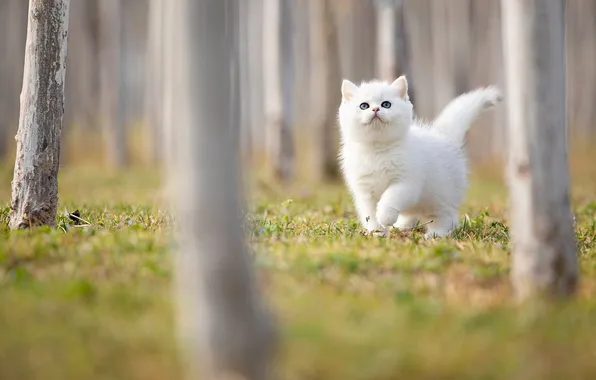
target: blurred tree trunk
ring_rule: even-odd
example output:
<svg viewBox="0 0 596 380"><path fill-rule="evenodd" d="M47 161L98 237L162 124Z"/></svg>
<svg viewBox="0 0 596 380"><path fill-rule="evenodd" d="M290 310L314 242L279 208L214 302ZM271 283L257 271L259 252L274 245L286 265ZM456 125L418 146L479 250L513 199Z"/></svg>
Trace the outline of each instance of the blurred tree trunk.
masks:
<svg viewBox="0 0 596 380"><path fill-rule="evenodd" d="M69 40L70 52L67 58L70 79L66 84L65 92L66 100L69 106L66 110L64 118L65 135L73 124L88 131L94 129L98 117L97 104L99 77L98 51L97 10L97 0L74 1L70 9L71 17L70 27L71 33ZM63 153L62 162L66 158Z"/></svg>
<svg viewBox="0 0 596 380"><path fill-rule="evenodd" d="M122 0L100 0L98 4L100 25L100 99L106 158L108 165L112 168L120 168L128 164L127 134L125 128L124 91L122 45L123 41L122 28Z"/></svg>
<svg viewBox="0 0 596 380"><path fill-rule="evenodd" d="M539 295L562 296L575 292L578 275L575 240L569 201L569 176L567 170L567 159L565 129L565 7L565 0L502 0L503 12L503 31L508 107L508 118L510 141L508 174L510 187L513 252L512 279L518 298L525 299Z"/></svg>
<svg viewBox="0 0 596 380"><path fill-rule="evenodd" d="M311 107L312 121L311 146L314 161L312 166L311 172L315 179L320 180L334 178L338 176L337 161L337 140L336 136L337 108L340 102L340 90L341 78L339 60L339 52L337 30L334 16L332 11L331 0L310 0L309 6L311 26L310 44L311 50Z"/></svg>
<svg viewBox="0 0 596 380"><path fill-rule="evenodd" d="M294 75L293 86L295 91L293 96L295 100L292 115L292 121L295 127L293 128L297 141L299 132L308 129L303 127L307 126L310 121L308 117L308 112L302 112L310 107L310 93L309 89L310 67L309 27L308 16L308 1L294 1L293 5L292 22L294 31L292 44L293 48ZM297 156L302 149L298 149ZM296 161L300 161L299 157Z"/></svg>
<svg viewBox="0 0 596 380"><path fill-rule="evenodd" d="M239 60L238 53L232 47L237 45L238 0L166 1L166 39L164 43L173 55L166 62L165 88L164 111L169 130L174 132L174 149L167 149L171 197L176 213L177 236L182 250L176 253L175 279L179 336L185 348L189 378L232 379L264 379L268 377L268 360L273 334L273 323L259 295L257 283L252 272L252 260L246 249L241 226L242 204L237 170L238 154L229 131L237 131L240 108L236 105L228 107L235 99L239 99L237 76L230 76L230 67L226 64ZM199 376L199 368L205 376Z"/></svg>
<svg viewBox="0 0 596 380"><path fill-rule="evenodd" d="M27 12L28 2L24 0L2 0L0 6L0 51L7 52L0 60L0 160L4 159L12 146L17 128L19 117L19 94L22 84L23 66L27 28Z"/></svg>
<svg viewBox="0 0 596 380"><path fill-rule="evenodd" d="M432 6L439 1L425 0L406 0L404 9L406 25L413 48L410 55L413 80L417 97L414 105L416 114L424 118L431 119L436 116L435 101L435 82L441 79L435 77L435 65L437 61L433 53L434 38L437 33L433 34L434 26L432 22ZM441 61L445 58L441 56Z"/></svg>
<svg viewBox="0 0 596 380"><path fill-rule="evenodd" d="M250 44L250 58L248 67L249 73L249 78L250 96L244 100L248 102L251 128L250 129L252 143L251 147L253 151L261 153L262 149L266 148L265 139L265 131L264 127L265 123L264 108L264 81L263 60L264 56L263 51L263 17L264 13L263 8L263 0L253 0L248 2L248 33Z"/></svg>
<svg viewBox="0 0 596 380"><path fill-rule="evenodd" d="M267 166L271 174L275 177L282 180L288 180L292 177L294 169L294 151L291 125L284 111L288 112L288 106L286 101L288 93L286 77L292 74L283 70L284 63L292 60L290 53L291 45L283 47L285 54L282 54L282 36L286 34L291 26L287 24L289 16L289 10L287 5L282 3L288 0L265 0L263 10L264 25L263 30L263 54L264 85L265 95L264 100L266 124L265 128L266 138ZM282 24L282 13L284 13L284 23Z"/></svg>
<svg viewBox="0 0 596 380"><path fill-rule="evenodd" d="M168 0L149 0L149 13L146 53L146 62L147 66L146 73L145 108L145 121L148 133L150 137L150 146L148 150L151 164L161 164L163 157L163 136L164 130L162 124L163 118L161 114L162 108L160 105L160 100L163 90L162 86L163 80L162 30L163 26L163 2Z"/></svg>
<svg viewBox="0 0 596 380"><path fill-rule="evenodd" d="M411 76L408 35L406 31L405 21L404 0L394 0L392 1L377 1L377 77L391 82L401 75L407 75L409 83L409 95L410 99L414 104L413 89L413 79Z"/></svg>
<svg viewBox="0 0 596 380"><path fill-rule="evenodd" d="M293 38L295 33L295 28L293 14L298 10L295 4L295 0L281 0L281 12L280 19L282 27L280 32L281 36L280 40L281 46L281 59L280 63L281 67L282 103L282 110L283 124L285 129L282 133L282 149L281 154L288 167L283 169L287 174L286 178L292 178L296 170L295 146L293 112L293 108L295 101L295 63Z"/></svg>
<svg viewBox="0 0 596 380"><path fill-rule="evenodd" d="M396 49L397 45L396 34L397 19L396 6L397 4L392 1L377 1L377 78L391 82L398 78Z"/></svg>
<svg viewBox="0 0 596 380"><path fill-rule="evenodd" d="M396 70L397 76L404 75L408 76L408 92L410 100L415 105L416 84L413 77L411 68L410 42L405 23L405 7L404 0L396 0L396 24L394 33L395 35L395 44Z"/></svg>
<svg viewBox="0 0 596 380"><path fill-rule="evenodd" d="M470 88L491 84L502 85L504 79L502 49L501 14L501 7L499 1L481 2L469 0L468 11L470 23L468 37L463 39L463 42L469 42L470 48L470 63L467 82ZM506 123L505 113L497 112L492 112L483 116L468 133L468 150L471 158L477 162L484 160L491 160L495 158L504 158L507 146L505 127Z"/></svg>
<svg viewBox="0 0 596 380"><path fill-rule="evenodd" d="M12 199L10 217L10 227L14 229L28 228L43 225L54 226L56 221L58 194L58 173L60 153L60 142L64 110L64 89L66 66L69 7L69 0L30 0L24 72L20 115L17 136L17 149L12 190Z"/></svg>
<svg viewBox="0 0 596 380"><path fill-rule="evenodd" d="M251 6L250 2L244 1L239 1L239 46L240 104L241 109L240 124L240 155L241 169L248 169L252 168L253 158L251 113L250 100L253 93L250 85L251 77L251 57L250 22L250 10Z"/></svg>
<svg viewBox="0 0 596 380"><path fill-rule="evenodd" d="M433 64L435 84L433 93L435 97L435 115L451 100L468 89L468 81L470 62L471 37L470 24L470 0L451 0L448 2L436 1L432 3L433 52L436 62L441 62ZM486 4L481 6L486 8ZM494 44L489 47L494 48Z"/></svg>
<svg viewBox="0 0 596 380"><path fill-rule="evenodd" d="M596 72L593 67L596 60L596 45L594 41L596 34L596 1L590 0L576 0L567 2L567 24L568 58L567 65L568 87L569 124L568 128L571 132L575 132L582 148L592 149L596 116L596 107L594 107L594 99L596 99Z"/></svg>
<svg viewBox="0 0 596 380"><path fill-rule="evenodd" d="M363 80L369 80L375 78L376 62L376 27L377 23L375 6L373 1L349 0L343 0L340 2L334 2L333 4L336 11L338 42L340 57L341 75L356 83Z"/></svg>

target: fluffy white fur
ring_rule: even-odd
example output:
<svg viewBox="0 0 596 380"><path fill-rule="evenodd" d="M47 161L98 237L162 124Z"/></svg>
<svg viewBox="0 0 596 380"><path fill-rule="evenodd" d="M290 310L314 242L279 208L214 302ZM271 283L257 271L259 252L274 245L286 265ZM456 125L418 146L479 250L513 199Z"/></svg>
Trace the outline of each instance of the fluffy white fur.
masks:
<svg viewBox="0 0 596 380"><path fill-rule="evenodd" d="M354 200L361 223L369 231L384 234L390 226L405 229L414 227L420 219L427 222L427 237L448 235L458 224L458 210L466 192L468 168L467 161L463 148L465 135L471 124L482 111L499 103L502 98L500 91L495 87L481 88L457 97L448 104L432 124L426 125L414 119L413 106L409 100L406 77L402 76L391 84L378 81L366 82L358 86L345 79L342 85L342 102L339 108L339 119L342 141L340 159L343 175Z"/></svg>

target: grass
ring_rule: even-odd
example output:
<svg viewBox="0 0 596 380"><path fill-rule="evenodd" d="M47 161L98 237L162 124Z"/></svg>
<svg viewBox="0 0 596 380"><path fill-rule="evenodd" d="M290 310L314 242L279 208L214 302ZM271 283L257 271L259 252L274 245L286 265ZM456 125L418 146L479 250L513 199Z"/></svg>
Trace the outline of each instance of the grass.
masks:
<svg viewBox="0 0 596 380"><path fill-rule="evenodd" d="M574 169L573 197L582 279L577 300L537 314L514 307L509 282L510 245L506 213L506 193L497 171L477 170L462 213L463 222L453 238L435 241L422 240L423 232L391 233L388 238L367 237L358 225L350 199L341 184L318 186L304 184L282 188L260 181L254 187L247 225L249 245L257 252L257 264L263 288L281 323L283 343L274 364L278 379L529 379L592 378L596 370L596 301L596 249L594 245L596 222L596 169L580 162ZM159 207L162 200L157 173L137 169L116 175L88 167L66 167L61 171L58 228L13 232L6 230L11 170L0 170L0 296L0 379L180 379L181 373L173 334L170 289L169 220ZM64 213L76 210L90 226L76 226Z"/></svg>

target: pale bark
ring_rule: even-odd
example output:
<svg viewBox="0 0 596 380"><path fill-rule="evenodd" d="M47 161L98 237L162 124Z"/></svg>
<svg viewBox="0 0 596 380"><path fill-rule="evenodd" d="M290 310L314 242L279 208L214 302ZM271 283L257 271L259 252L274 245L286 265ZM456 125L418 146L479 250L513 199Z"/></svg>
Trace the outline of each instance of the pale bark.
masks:
<svg viewBox="0 0 596 380"><path fill-rule="evenodd" d="M71 32L69 40L69 53L67 61L69 80L66 84L65 96L69 105L65 112L64 121L64 133L67 137L71 126L82 127L87 131L92 130L97 124L97 101L99 77L99 65L97 53L97 0L74 1L70 8L71 20L69 28ZM62 157L62 162L69 160L68 151L64 151Z"/></svg>
<svg viewBox="0 0 596 380"><path fill-rule="evenodd" d="M242 199L237 171L238 151L230 132L237 132L239 106L231 102L239 97L238 77L230 74L230 63L238 60L238 52L231 47L236 46L237 0L182 0L174 2L166 1L166 37L165 44L172 55L166 60L165 107L166 122L173 133L174 149L167 147L171 197L176 214L177 236L181 250L175 254L175 283L179 336L185 349L189 378L198 378L198 367L204 374L199 378L218 379L267 379L267 362L273 335L272 321L263 304L252 269L253 264L245 245L241 223Z"/></svg>
<svg viewBox="0 0 596 380"><path fill-rule="evenodd" d="M99 0L98 5L100 24L100 103L102 118L102 127L104 135L105 152L107 164L113 168L119 168L126 165L128 160L127 143L127 137L125 129L124 96L123 65L124 67L122 45L123 41L122 30L122 0Z"/></svg>
<svg viewBox="0 0 596 380"><path fill-rule="evenodd" d="M340 83L341 83L337 29L332 10L331 0L310 0L309 7L309 14L311 22L310 46L311 50L311 106L312 122L311 145L313 161L311 172L314 179L319 180L337 177L337 108L340 102Z"/></svg>
<svg viewBox="0 0 596 380"><path fill-rule="evenodd" d="M281 64L282 105L283 124L284 128L280 137L282 141L280 155L280 159L285 163L283 168L284 174L283 178L292 178L295 170L295 150L294 125L295 81L296 65L293 39L295 32L293 13L298 11L293 0L281 0L281 10L280 20L282 25L280 43L281 59L280 66Z"/></svg>
<svg viewBox="0 0 596 380"><path fill-rule="evenodd" d="M405 22L405 7L404 0L396 0L395 18L396 22L394 33L395 37L395 49L396 71L397 75L406 75L408 78L408 93L410 101L414 104L416 104L416 84L412 75L410 57L410 41Z"/></svg>
<svg viewBox="0 0 596 380"><path fill-rule="evenodd" d="M377 8L377 77L384 80L392 82L401 75L406 75L409 79L409 97L413 103L413 79L411 75L409 57L409 43L405 25L404 0L392 0L390 1L379 1Z"/></svg>
<svg viewBox="0 0 596 380"><path fill-rule="evenodd" d="M375 1L343 0L342 1L332 3L337 10L336 14L339 54L340 58L341 72L343 77L357 83L363 80L369 80L375 78L376 64L376 43L377 25Z"/></svg>
<svg viewBox="0 0 596 380"><path fill-rule="evenodd" d="M518 298L525 299L539 295L564 296L575 292L578 276L576 249L569 199L569 179L568 175L565 130L566 115L564 12L565 0L503 0L503 31L508 107L508 119L510 143L508 173L510 191L513 252L512 279Z"/></svg>
<svg viewBox="0 0 596 380"><path fill-rule="evenodd" d="M436 63L440 62L444 58L438 59L433 54L433 48L434 40L432 20L432 9L434 2L430 0L406 0L405 5L405 11L408 17L405 17L406 25L411 41L413 47L410 58L411 58L412 78L418 95L414 104L416 114L424 118L433 119L436 115L435 92L435 84L441 79L435 77L434 72Z"/></svg>
<svg viewBox="0 0 596 380"><path fill-rule="evenodd" d="M163 58L162 39L163 17L162 4L164 0L149 0L148 24L148 31L146 43L146 58L147 66L146 70L145 107L145 120L150 139L149 153L150 161L154 164L160 164L163 159L163 138L164 130L162 124L163 118L161 114L162 108L160 102L163 90L162 86L163 80Z"/></svg>
<svg viewBox="0 0 596 380"><path fill-rule="evenodd" d="M377 11L377 77L383 80L393 82L398 76L396 54L396 35L395 31L396 27L396 10L392 1L386 2L378 2Z"/></svg>
<svg viewBox="0 0 596 380"><path fill-rule="evenodd" d="M243 168L250 168L253 162L252 131L250 99L254 96L250 85L251 77L251 49L250 45L252 41L250 39L250 10L251 6L250 2L244 1L239 2L239 52L240 100L241 113L240 120L240 160Z"/></svg>
<svg viewBox="0 0 596 380"><path fill-rule="evenodd" d="M289 180L293 174L294 161L293 137L289 121L284 114L288 107L284 111L284 81L282 67L282 43L281 38L284 33L281 22L282 14L282 0L265 0L263 10L263 51L264 89L265 125L267 165L272 175L283 180ZM283 29L289 26L284 24Z"/></svg>
<svg viewBox="0 0 596 380"><path fill-rule="evenodd" d="M255 151L259 151L266 147L264 124L265 126L264 105L264 90L263 51L263 0L252 0L247 2L248 8L248 36L250 43L250 58L248 67L250 94L244 101L248 102L251 128L250 129L252 143L251 148Z"/></svg>
<svg viewBox="0 0 596 380"><path fill-rule="evenodd" d="M58 194L58 173L60 153L60 142L64 111L64 85L65 81L68 31L69 0L30 0L27 37L21 105L18 131L16 136L17 146L16 160L12 188L12 199L10 217L10 227L14 229L28 228L43 225L54 226L56 221Z"/></svg>
<svg viewBox="0 0 596 380"><path fill-rule="evenodd" d="M434 109L435 115L439 113L442 108L456 95L455 82L455 78L453 74L453 64L450 37L453 37L450 29L451 23L449 17L449 8L453 7L453 2L458 0L451 0L447 2L443 1L438 1L432 2L431 9L431 22L434 59L432 63L433 75L435 79L432 93L434 97Z"/></svg>
<svg viewBox="0 0 596 380"><path fill-rule="evenodd" d="M592 149L595 128L596 112L594 105L594 99L596 99L596 71L593 64L596 60L596 43L594 39L596 35L596 2L592 0L576 0L567 2L567 16L569 21L567 25L567 43L568 59L567 63L568 83L568 103L569 109L568 116L569 120L568 131L573 132L578 138L582 148Z"/></svg>
<svg viewBox="0 0 596 380"><path fill-rule="evenodd" d="M308 113L303 111L310 106L310 94L309 90L310 68L309 39L308 6L308 1L300 1L294 3L292 12L294 29L292 45L294 49L293 53L294 63L294 98L292 123L294 123L294 128L296 140L302 140L298 132L305 129L309 122Z"/></svg>

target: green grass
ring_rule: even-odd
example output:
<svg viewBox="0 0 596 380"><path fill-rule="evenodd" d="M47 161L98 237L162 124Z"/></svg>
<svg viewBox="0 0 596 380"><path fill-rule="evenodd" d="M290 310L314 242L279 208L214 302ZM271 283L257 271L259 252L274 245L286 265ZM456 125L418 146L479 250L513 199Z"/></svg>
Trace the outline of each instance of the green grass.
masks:
<svg viewBox="0 0 596 380"><path fill-rule="evenodd" d="M596 370L596 302L591 299L596 292L596 250L594 243L596 224L596 170L582 168L574 178L573 198L582 275L579 295L576 301L537 313L515 308L509 283L510 244L507 225L505 191L498 176L476 175L462 211L462 224L453 238L426 242L421 231L391 234L387 238L369 237L359 228L349 197L341 184L321 186L297 185L286 188L257 183L252 192L247 226L249 243L257 253L259 279L281 325L282 343L274 365L279 379L573 379L592 378ZM181 379L173 333L170 290L170 221L160 209L161 195L157 173L137 170L115 175L91 168L63 168L60 181L60 205L57 229L11 232L6 229L11 170L0 170L0 351L0 379ZM78 209L89 226L77 226L64 214Z"/></svg>

